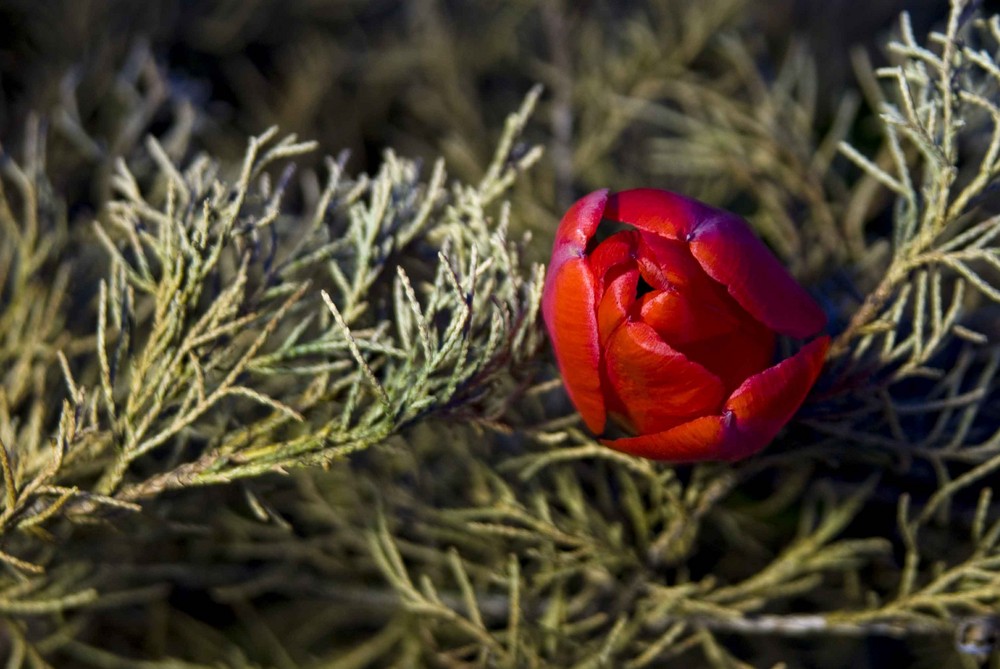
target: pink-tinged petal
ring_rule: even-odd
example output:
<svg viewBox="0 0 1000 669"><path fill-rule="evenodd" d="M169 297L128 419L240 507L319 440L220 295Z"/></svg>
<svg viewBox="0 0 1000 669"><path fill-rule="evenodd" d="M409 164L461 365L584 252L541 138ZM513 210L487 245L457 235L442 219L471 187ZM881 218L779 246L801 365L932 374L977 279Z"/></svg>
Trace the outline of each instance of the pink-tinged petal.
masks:
<svg viewBox="0 0 1000 669"><path fill-rule="evenodd" d="M688 241L692 254L707 274L726 287L735 300L754 317L777 332L799 338L808 337L822 329L826 322L825 314L812 298L794 279L742 219L730 213L670 192L654 189L636 189L613 194L608 197L604 212L606 218L630 224L639 229L673 240Z"/></svg>
<svg viewBox="0 0 1000 669"><path fill-rule="evenodd" d="M650 326L640 321L626 321L612 333L604 350L604 367L610 387L624 409L629 423L640 433L660 432L696 417L718 412L725 395L722 383L716 376L666 344Z"/></svg>
<svg viewBox="0 0 1000 669"><path fill-rule="evenodd" d="M584 257L570 258L558 265L550 266L543 294L542 306L544 319L547 326L555 355L567 392L589 429L598 435L605 429L606 409L601 387L599 367L600 361L594 280Z"/></svg>
<svg viewBox="0 0 1000 669"><path fill-rule="evenodd" d="M726 434L725 421L722 416L715 415L698 418L661 432L634 437L611 440L601 440L604 444L616 450L635 456L678 463L693 462L722 459L719 453L723 451Z"/></svg>
<svg viewBox="0 0 1000 669"><path fill-rule="evenodd" d="M727 452L723 457L727 459L738 459L751 454L768 444L799 408L817 379L823 367L830 340L826 335L807 344L795 355L747 379L726 402L723 413L731 411L733 438L727 438Z"/></svg>
<svg viewBox="0 0 1000 669"><path fill-rule="evenodd" d="M602 219L608 192L606 188L586 195L573 204L563 217L556 232L550 270L556 269L570 259L583 256L588 245Z"/></svg>
<svg viewBox="0 0 1000 669"><path fill-rule="evenodd" d="M733 298L756 319L779 333L798 338L804 338L816 333L826 325L826 316L817 303L787 271L761 240L757 238L743 220L731 214L717 210L717 216L700 221L688 237L692 254L700 263L709 276L726 286Z"/></svg>

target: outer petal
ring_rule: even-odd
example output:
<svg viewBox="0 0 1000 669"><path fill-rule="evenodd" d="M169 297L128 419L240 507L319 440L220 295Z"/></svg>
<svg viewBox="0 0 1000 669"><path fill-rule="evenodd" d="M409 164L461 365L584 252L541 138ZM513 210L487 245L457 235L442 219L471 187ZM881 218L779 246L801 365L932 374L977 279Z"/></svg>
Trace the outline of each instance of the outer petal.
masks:
<svg viewBox="0 0 1000 669"><path fill-rule="evenodd" d="M692 462L719 459L725 437L725 422L722 416L715 415L702 417L661 432L634 437L614 440L601 440L604 444L616 450L640 457L676 462Z"/></svg>
<svg viewBox="0 0 1000 669"><path fill-rule="evenodd" d="M543 317L547 325L555 354L568 394L589 428L597 434L603 431L606 420L606 410L601 388L599 371L600 353L597 324L595 282L584 255L587 244L601 219L607 191L598 191L579 200L565 215L558 230L544 290L542 303Z"/></svg>
<svg viewBox="0 0 1000 669"><path fill-rule="evenodd" d="M661 431L697 417L718 412L725 397L725 391L719 378L666 344L649 325L638 321L625 321L609 338L605 351L604 366L609 384L625 409L628 420L640 434Z"/></svg>
<svg viewBox="0 0 1000 669"><path fill-rule="evenodd" d="M728 435L726 453L721 455L725 459L738 459L749 455L764 447L788 421L799 408L821 372L830 340L829 336L823 336L807 344L795 355L749 378L730 397L725 405L725 412L731 412L734 420L731 427L732 435Z"/></svg>
<svg viewBox="0 0 1000 669"><path fill-rule="evenodd" d="M603 216L608 194L607 188L589 194L574 203L564 215L556 232L550 269L555 269L571 258L583 255Z"/></svg>
<svg viewBox="0 0 1000 669"><path fill-rule="evenodd" d="M607 218L630 224L639 229L672 239L689 241L692 254L709 276L726 286L733 298L755 318L777 332L799 338L810 336L823 328L826 322L825 314L811 297L794 279L742 219L730 213L670 192L654 189L636 189L613 194L608 198L604 214Z"/></svg>
<svg viewBox="0 0 1000 669"><path fill-rule="evenodd" d="M671 239L683 241L696 222L697 208L706 206L697 201L665 190L643 188L618 192L610 195L605 206L604 216L609 219L629 224L638 229Z"/></svg>
<svg viewBox="0 0 1000 669"><path fill-rule="evenodd" d="M815 334L826 325L826 316L814 299L804 290L770 251L752 232L743 220L726 212L718 212L719 216L702 221L689 236L691 251L709 276L726 286L733 298L756 319L779 333L798 338L804 338Z"/></svg>
<svg viewBox="0 0 1000 669"><path fill-rule="evenodd" d="M737 460L755 453L768 444L799 407L821 371L829 341L829 337L821 337L808 344L794 356L748 379L727 402L722 415L705 416L660 432L635 437L601 441L611 448L637 456L675 462L692 462L710 460Z"/></svg>

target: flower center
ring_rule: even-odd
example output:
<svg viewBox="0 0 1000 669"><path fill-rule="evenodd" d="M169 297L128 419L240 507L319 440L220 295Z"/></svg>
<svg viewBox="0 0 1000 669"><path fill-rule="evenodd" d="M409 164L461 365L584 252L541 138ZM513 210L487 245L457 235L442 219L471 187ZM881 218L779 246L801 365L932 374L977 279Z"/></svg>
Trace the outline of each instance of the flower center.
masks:
<svg viewBox="0 0 1000 669"><path fill-rule="evenodd" d="M636 299L638 300L647 294L652 293L655 289L640 275L637 282L636 291Z"/></svg>
<svg viewBox="0 0 1000 669"><path fill-rule="evenodd" d="M598 321L601 346L607 345L618 328L629 322L639 321L647 325L669 347L718 376L727 392L732 392L749 376L767 367L773 354L774 336L767 328L758 323L733 300L726 288L707 275L690 251L687 243L634 231L622 231L614 234L599 244L588 257L600 292L598 307Z"/></svg>

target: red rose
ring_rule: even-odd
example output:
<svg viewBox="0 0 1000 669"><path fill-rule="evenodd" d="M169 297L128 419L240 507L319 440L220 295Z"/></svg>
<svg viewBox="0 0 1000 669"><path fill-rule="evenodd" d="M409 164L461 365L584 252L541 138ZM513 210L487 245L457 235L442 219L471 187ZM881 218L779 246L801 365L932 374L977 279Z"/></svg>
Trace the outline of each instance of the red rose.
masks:
<svg viewBox="0 0 1000 669"><path fill-rule="evenodd" d="M610 194L605 189L586 196L569 208L558 229L543 296L543 313L567 390L588 427L596 434L604 432L608 415L638 436L603 441L615 449L638 456L680 462L741 459L762 449L798 409L821 371L830 337L816 338L787 360L773 365L776 333L802 339L817 334L826 324L824 312L738 216L689 198L656 189L639 189ZM603 218L627 224L633 229L619 230L598 243L594 236Z"/></svg>

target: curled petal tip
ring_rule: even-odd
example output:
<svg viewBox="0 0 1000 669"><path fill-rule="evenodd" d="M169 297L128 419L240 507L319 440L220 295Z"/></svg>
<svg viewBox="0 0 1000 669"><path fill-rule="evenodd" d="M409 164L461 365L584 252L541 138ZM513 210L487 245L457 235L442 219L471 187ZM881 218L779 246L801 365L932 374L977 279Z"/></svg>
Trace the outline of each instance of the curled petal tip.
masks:
<svg viewBox="0 0 1000 669"><path fill-rule="evenodd" d="M582 255L589 241L593 236L604 215L605 206L608 198L608 189L602 189L593 192L577 200L564 215L556 232L553 253L553 264L557 264L566 255Z"/></svg>
<svg viewBox="0 0 1000 669"><path fill-rule="evenodd" d="M733 427L739 438L732 440L733 449L726 455L726 459L737 459L751 454L766 445L791 418L802 404L822 370L830 341L829 336L822 336L807 344L795 355L749 378L728 399L724 408L734 416Z"/></svg>
<svg viewBox="0 0 1000 669"><path fill-rule="evenodd" d="M683 240L690 230L694 222L692 205L700 204L689 198L667 191L649 188L640 188L615 193L609 196L605 209L605 217L617 221L632 225L640 230L676 240Z"/></svg>

